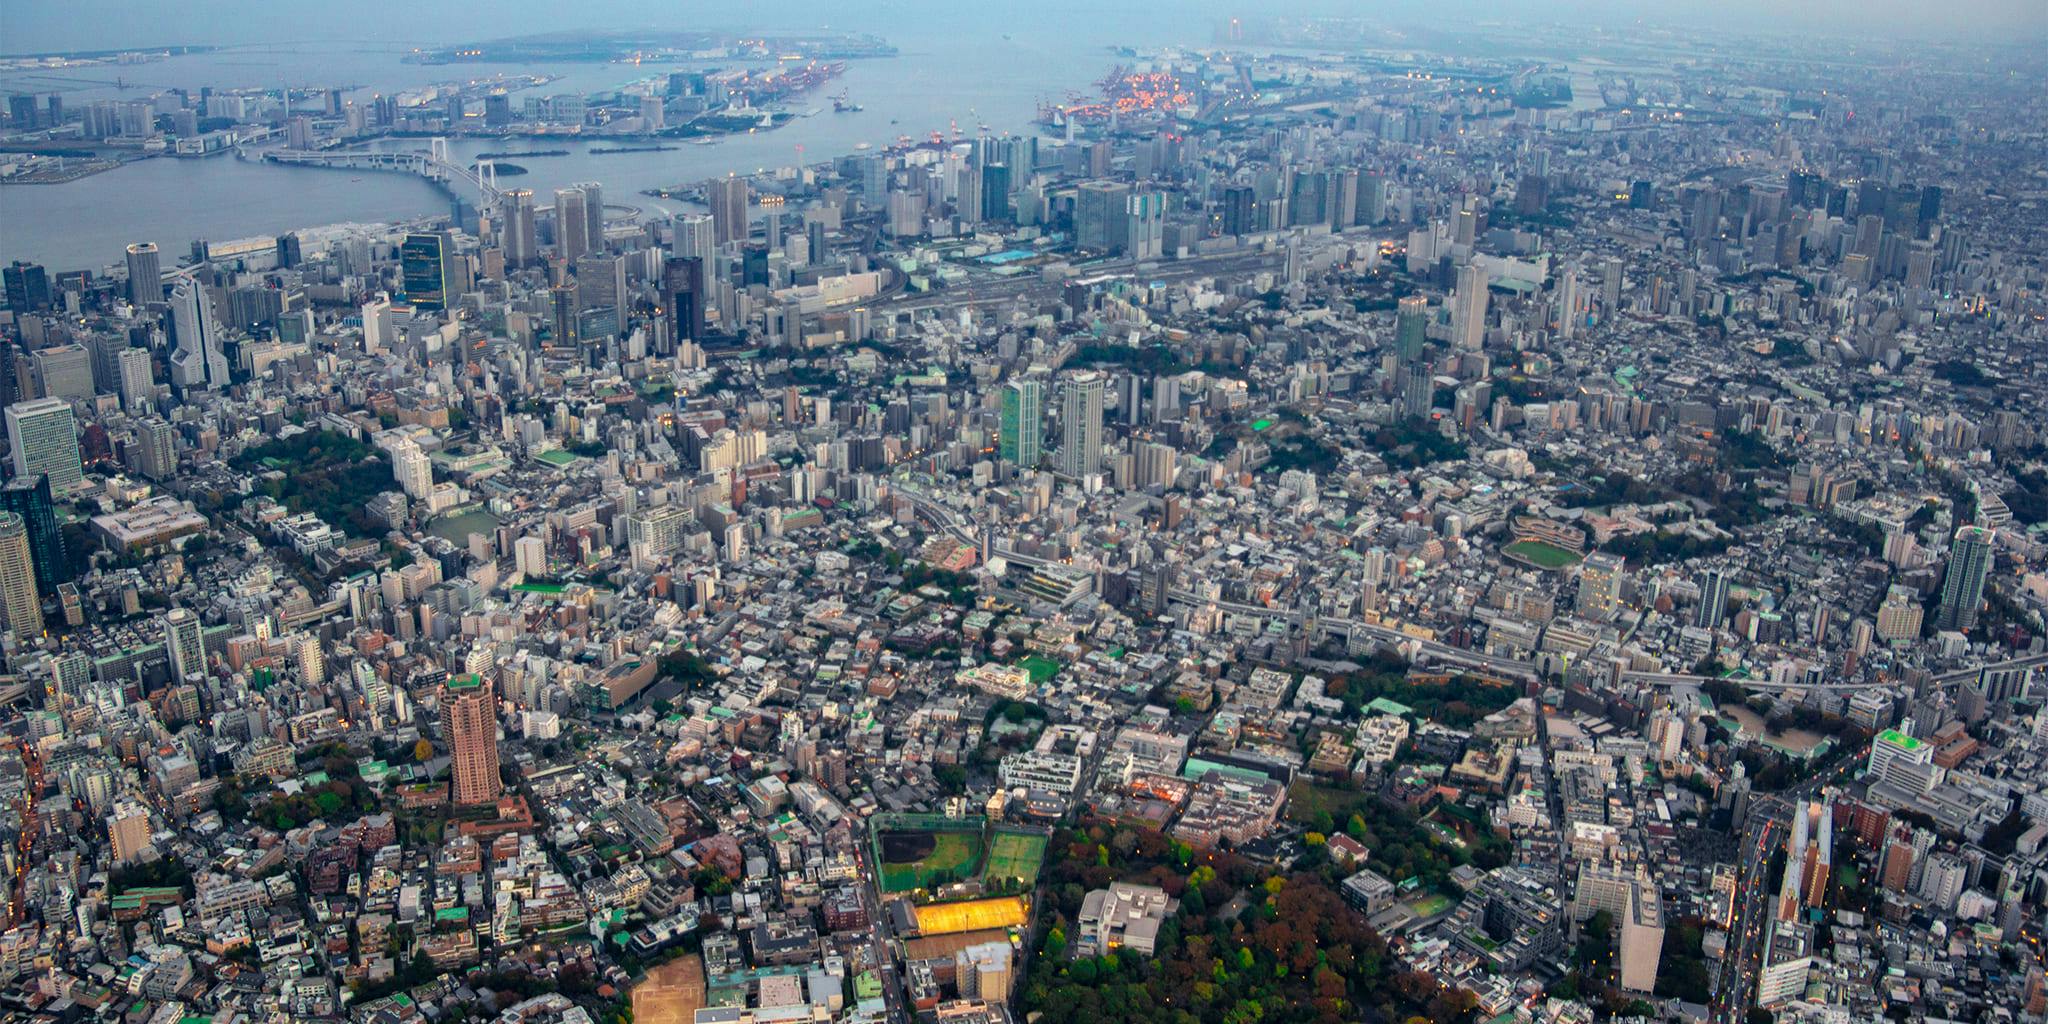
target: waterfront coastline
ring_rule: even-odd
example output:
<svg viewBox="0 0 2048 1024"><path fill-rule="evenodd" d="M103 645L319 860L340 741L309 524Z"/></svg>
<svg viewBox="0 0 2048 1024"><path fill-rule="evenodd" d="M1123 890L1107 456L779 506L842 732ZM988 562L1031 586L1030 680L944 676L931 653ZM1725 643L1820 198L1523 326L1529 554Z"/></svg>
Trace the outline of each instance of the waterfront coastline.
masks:
<svg viewBox="0 0 2048 1024"><path fill-rule="evenodd" d="M599 180L620 196L731 173L748 174L889 145L897 136L988 124L992 134L1029 132L1040 99L1084 84L1104 69L1099 52L1056 51L1019 41L992 41L952 51L907 48L900 55L852 62L833 87L861 100L862 111L794 118L774 130L688 138L679 148L622 154L589 152L628 141L621 136L536 137L549 148L570 148L571 155L535 160L519 184L541 195L582 181ZM98 269L115 263L136 229L171 251L183 251L193 239L247 237L339 222L404 220L447 209L447 199L424 181L393 174L352 176L245 161L150 160L72 181L31 190L0 190L0 218L8 223L5 258L29 259L67 269ZM413 88L447 76L448 66L401 65L396 50L385 55L316 51L305 62L309 73L386 88ZM559 75L558 87L586 94L606 92L658 70L643 66L584 65L531 70ZM473 164L479 153L506 149L506 136L452 137L451 158ZM189 74L194 81L245 81L232 77L216 63ZM425 149L422 139L378 139L374 145ZM154 63L169 84L185 57ZM976 67L994 67L997 72L968 78ZM653 202L654 211L678 208Z"/></svg>

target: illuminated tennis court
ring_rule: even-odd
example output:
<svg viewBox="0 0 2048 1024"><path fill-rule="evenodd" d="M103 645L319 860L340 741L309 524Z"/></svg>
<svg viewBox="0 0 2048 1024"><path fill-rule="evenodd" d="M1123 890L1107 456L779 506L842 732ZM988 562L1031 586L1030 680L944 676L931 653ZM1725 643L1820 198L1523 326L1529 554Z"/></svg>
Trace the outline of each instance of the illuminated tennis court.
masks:
<svg viewBox="0 0 2048 1024"><path fill-rule="evenodd" d="M919 906L915 911L919 930L922 935L933 935L1021 926L1028 921L1028 911L1024 900L1018 896L1001 898Z"/></svg>

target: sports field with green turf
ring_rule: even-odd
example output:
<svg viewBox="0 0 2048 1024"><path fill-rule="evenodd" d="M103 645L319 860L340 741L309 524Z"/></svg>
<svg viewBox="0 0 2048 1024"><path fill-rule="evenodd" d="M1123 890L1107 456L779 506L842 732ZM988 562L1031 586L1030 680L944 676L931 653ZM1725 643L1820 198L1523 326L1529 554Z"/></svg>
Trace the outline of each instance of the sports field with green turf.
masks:
<svg viewBox="0 0 2048 1024"><path fill-rule="evenodd" d="M1556 570L1576 564L1582 560L1581 556L1563 548L1539 540L1525 539L1510 544L1502 549L1502 555L1523 561L1543 569Z"/></svg>
<svg viewBox="0 0 2048 1024"><path fill-rule="evenodd" d="M972 877L982 853L982 841L978 832L886 832L879 837L882 856L880 868L881 886L884 892L894 893L935 886Z"/></svg>
<svg viewBox="0 0 2048 1024"><path fill-rule="evenodd" d="M1046 836L999 832L993 838L983 874L990 880L1020 879L1023 886L1028 887L1034 884L1043 861L1048 841Z"/></svg>

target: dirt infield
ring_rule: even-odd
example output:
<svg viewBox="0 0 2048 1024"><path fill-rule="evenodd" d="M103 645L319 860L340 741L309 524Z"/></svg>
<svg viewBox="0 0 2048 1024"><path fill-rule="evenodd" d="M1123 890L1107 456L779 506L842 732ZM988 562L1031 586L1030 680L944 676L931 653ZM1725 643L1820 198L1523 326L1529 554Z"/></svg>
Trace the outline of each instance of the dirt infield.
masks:
<svg viewBox="0 0 2048 1024"><path fill-rule="evenodd" d="M904 946L908 957L912 959L923 959L942 956L949 957L960 950L970 946L992 941L1008 941L1008 931L1003 929L992 929L923 937L904 940Z"/></svg>
<svg viewBox="0 0 2048 1024"><path fill-rule="evenodd" d="M919 932L924 936L945 935L973 931L981 931L1023 926L1028 920L1028 909L1024 900L1018 897L999 898L922 906L915 909Z"/></svg>
<svg viewBox="0 0 2048 1024"><path fill-rule="evenodd" d="M937 837L929 833L890 832L881 835L881 849L884 862L890 864L910 864L923 860L932 854L937 845Z"/></svg>
<svg viewBox="0 0 2048 1024"><path fill-rule="evenodd" d="M696 954L690 954L651 969L646 978L632 988L631 1001L634 1020L639 1024L693 1024L697 1010L705 1006L707 993L700 957Z"/></svg>

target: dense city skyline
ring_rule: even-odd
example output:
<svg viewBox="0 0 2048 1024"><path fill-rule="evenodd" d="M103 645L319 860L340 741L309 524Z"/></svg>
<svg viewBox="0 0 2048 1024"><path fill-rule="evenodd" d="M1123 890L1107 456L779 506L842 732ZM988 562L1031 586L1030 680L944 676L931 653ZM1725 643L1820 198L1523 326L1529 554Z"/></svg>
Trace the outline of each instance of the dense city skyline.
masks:
<svg viewBox="0 0 2048 1024"><path fill-rule="evenodd" d="M259 5L207 0L163 8L140 7L117 0L16 0L0 12L0 55L123 47L272 44L336 39L417 44L569 30L671 28L751 29L767 23L798 28L854 29L941 39L963 33L1044 32L1053 23L1082 25L1084 36L1110 25L1130 43L1200 43L1212 23L1235 17L1364 17L1401 25L1453 31L1460 22L1511 26L1526 21L1624 28L1718 28L1770 34L1806 32L1815 43L1831 36L1986 41L2021 46L2048 33L2048 11L2030 0L1969 0L1936 6L1907 0L1818 0L1792 5L1746 0L1727 2L1688 0L1649 8L1622 0L1453 0L1384 0L1366 7L1341 0L1296 0L1283 8L1248 7L1232 0L1120 0L1102 5L1059 0L1033 8L1047 17L1019 20L935 0L863 0L850 4L821 1L703 5L652 0L597 0L572 7L529 0L495 4L485 20L470 8L373 0L353 5L343 31L308 37L303 0Z"/></svg>
<svg viewBox="0 0 2048 1024"><path fill-rule="evenodd" d="M0 1020L28 1024L346 1021L350 1024L1813 1024L2048 1020L2048 191L2048 72L2040 4L1359 4L863 5L357 5L318 41L297 42L328 8L32 2L0 8L0 46L68 55L0 62Z"/></svg>

